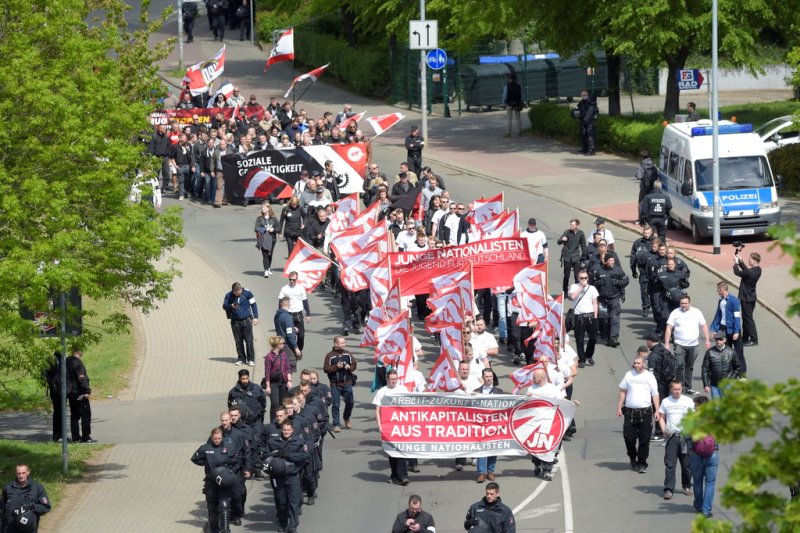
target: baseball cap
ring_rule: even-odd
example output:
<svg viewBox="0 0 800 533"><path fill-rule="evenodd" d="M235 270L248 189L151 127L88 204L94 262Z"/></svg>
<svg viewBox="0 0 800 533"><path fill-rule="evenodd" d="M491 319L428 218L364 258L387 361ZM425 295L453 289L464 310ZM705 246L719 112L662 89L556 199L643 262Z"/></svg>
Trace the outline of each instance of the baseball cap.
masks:
<svg viewBox="0 0 800 533"><path fill-rule="evenodd" d="M537 223L536 219L534 218L529 218L528 223L528 225L536 225Z"/></svg>
<svg viewBox="0 0 800 533"><path fill-rule="evenodd" d="M313 170L311 173L312 176L317 177L317 176L321 176L321 173L317 170Z"/></svg>
<svg viewBox="0 0 800 533"><path fill-rule="evenodd" d="M606 219L601 217L598 217L595 222L596 225L602 224L606 223Z"/></svg>
<svg viewBox="0 0 800 533"><path fill-rule="evenodd" d="M726 338L726 334L722 331L716 331L714 334L714 338L715 340L718 339Z"/></svg>

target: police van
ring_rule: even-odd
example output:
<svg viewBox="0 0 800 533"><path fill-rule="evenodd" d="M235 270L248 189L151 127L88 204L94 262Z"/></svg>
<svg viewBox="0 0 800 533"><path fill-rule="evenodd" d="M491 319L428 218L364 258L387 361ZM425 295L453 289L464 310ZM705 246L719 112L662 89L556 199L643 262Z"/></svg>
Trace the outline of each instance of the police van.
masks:
<svg viewBox="0 0 800 533"><path fill-rule="evenodd" d="M779 224L781 215L776 187L763 143L750 124L738 124L727 121L719 121L719 162L720 236L735 237L764 234L770 226ZM672 222L690 229L695 243L701 243L713 234L712 124L710 120L671 124L665 128L662 139L658 172L663 191L671 198L673 207L669 216Z"/></svg>

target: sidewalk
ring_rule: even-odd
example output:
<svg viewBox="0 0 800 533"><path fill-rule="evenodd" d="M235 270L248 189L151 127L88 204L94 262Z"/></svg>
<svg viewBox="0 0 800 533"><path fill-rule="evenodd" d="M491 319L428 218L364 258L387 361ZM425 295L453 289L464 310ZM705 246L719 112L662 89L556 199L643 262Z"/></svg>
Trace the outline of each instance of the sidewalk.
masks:
<svg viewBox="0 0 800 533"><path fill-rule="evenodd" d="M436 115L429 117L429 137L424 154L425 161L435 168L445 165L457 174L485 178L511 193L510 188L531 192L586 212L588 220L600 215L608 219L612 225L639 233L639 227L635 225L638 185L633 178L637 163L617 156L604 154L591 158L574 155L575 148L546 139L528 137L503 139L506 117L503 111L457 114L451 105L452 119ZM327 84L324 77L310 88L296 105L315 117L328 110L337 113L345 102L351 103L356 113L366 109L371 116L400 111L407 116L405 121L374 141L375 145L392 150L398 162L405 159L402 143L409 125L420 122L420 113L351 94ZM255 94L262 103L273 95L282 96L293 77L288 63L275 64L264 75L263 68L268 52L238 41L227 42L228 58L225 77L238 85L243 95ZM760 304L800 335L800 318L786 319L786 293L798 283L787 270L792 260L773 247L771 241L750 239L744 252L758 251L761 255L763 274L758 286ZM678 243L681 254L738 287L738 279L732 273L733 250L728 239L722 242L721 255L712 255L712 245L693 245L689 230L669 230L669 238ZM788 91L735 91L722 93L719 100L727 105L778 100L791 96ZM186 64L191 64L216 53L220 44L199 36L194 43L185 47ZM633 96L636 111L658 110L663 104L663 96ZM800 200L782 199L783 221L800 222ZM162 71L170 70L178 61L174 54L164 61ZM566 221L550 221L559 234ZM630 99L626 97L622 103L623 113L630 110ZM607 98L599 98L601 111L607 110ZM393 165L383 170L388 174L394 171ZM557 236L545 229L549 238ZM583 223L584 231L593 226Z"/></svg>

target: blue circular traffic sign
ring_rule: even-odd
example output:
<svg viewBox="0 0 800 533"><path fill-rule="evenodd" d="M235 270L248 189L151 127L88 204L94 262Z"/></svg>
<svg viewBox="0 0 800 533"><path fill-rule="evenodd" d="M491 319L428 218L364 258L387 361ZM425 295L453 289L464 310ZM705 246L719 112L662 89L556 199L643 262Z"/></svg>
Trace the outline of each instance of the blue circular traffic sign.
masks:
<svg viewBox="0 0 800 533"><path fill-rule="evenodd" d="M446 66L447 62L447 54L443 49L437 48L432 50L428 51L426 58L426 63L431 69L436 70L441 70Z"/></svg>

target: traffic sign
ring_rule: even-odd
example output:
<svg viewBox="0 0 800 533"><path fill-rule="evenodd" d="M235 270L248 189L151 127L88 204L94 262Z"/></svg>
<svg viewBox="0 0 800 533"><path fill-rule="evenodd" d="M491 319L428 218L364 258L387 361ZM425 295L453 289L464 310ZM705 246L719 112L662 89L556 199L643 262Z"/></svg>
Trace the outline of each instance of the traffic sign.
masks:
<svg viewBox="0 0 800 533"><path fill-rule="evenodd" d="M446 66L447 62L447 54L443 49L438 48L429 51L426 56L426 63L431 69L436 70L441 70Z"/></svg>
<svg viewBox="0 0 800 533"><path fill-rule="evenodd" d="M413 50L428 50L438 48L438 20L411 20L409 23L409 48Z"/></svg>
<svg viewBox="0 0 800 533"><path fill-rule="evenodd" d="M679 90L693 90L700 89L704 81L704 77L699 69L679 69L677 72L677 81Z"/></svg>

